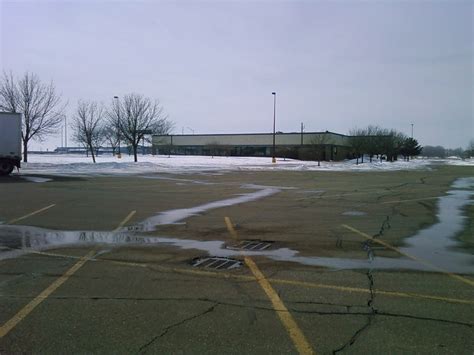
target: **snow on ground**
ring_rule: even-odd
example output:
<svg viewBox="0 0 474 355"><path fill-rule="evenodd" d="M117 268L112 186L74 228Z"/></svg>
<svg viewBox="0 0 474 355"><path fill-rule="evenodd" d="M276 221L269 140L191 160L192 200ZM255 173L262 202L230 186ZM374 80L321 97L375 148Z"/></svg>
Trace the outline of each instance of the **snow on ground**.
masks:
<svg viewBox="0 0 474 355"><path fill-rule="evenodd" d="M133 163L133 156L124 156L120 159L110 155L102 155L97 158L97 163L93 164L91 158L81 155L67 154L63 155L47 154L30 154L28 163L22 163L21 174L29 175L33 174L72 175L100 175L121 174L174 173L180 174L195 173L207 173L211 174L222 173L229 171L272 171L276 170L297 171L375 171L425 169L433 163L444 164L467 165L474 166L474 159L464 160L434 159L414 159L409 162L399 161L393 163L376 161L369 163L367 158L363 164L356 165L356 160L350 160L339 162L322 162L320 167L316 161L303 161L278 158L276 164L272 164L270 157L220 157L200 156L138 156L139 163Z"/></svg>

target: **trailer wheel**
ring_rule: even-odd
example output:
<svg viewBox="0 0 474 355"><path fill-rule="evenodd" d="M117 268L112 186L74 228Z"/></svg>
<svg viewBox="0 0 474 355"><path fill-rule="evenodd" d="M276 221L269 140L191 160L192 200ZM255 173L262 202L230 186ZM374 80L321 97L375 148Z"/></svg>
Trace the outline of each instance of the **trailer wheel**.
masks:
<svg viewBox="0 0 474 355"><path fill-rule="evenodd" d="M10 161L0 160L0 175L6 175L10 174L13 170L14 166Z"/></svg>

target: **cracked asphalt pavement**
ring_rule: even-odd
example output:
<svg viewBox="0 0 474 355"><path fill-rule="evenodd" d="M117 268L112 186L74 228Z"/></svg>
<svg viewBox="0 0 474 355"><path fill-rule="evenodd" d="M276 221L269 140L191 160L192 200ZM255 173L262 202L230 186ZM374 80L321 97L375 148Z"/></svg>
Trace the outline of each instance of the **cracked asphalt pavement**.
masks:
<svg viewBox="0 0 474 355"><path fill-rule="evenodd" d="M0 353L102 353L171 354L222 353L235 354L300 353L291 332L279 317L274 303L246 265L232 270L216 270L191 267L193 258L207 254L201 250L180 248L170 245L134 245L106 243L53 245L6 258L1 256L21 248L31 236L26 231L17 241L5 238L0 227ZM133 177L54 177L46 183L27 182L15 177L0 181L0 191L4 202L0 209L0 221L6 223L52 204L56 205L16 223L62 231L83 230L111 231L120 225L131 226L160 212L191 207L243 194L242 184L289 187L274 195L239 205L225 206L191 216L176 224L160 226L146 236L209 241L231 241L223 217L230 216L240 239L273 241L276 248L290 248L305 256L369 259L381 256L400 258L393 250L387 250L340 227L347 224L395 246L402 246L404 239L436 221L436 200L431 196L443 196L456 178L471 175L471 170L460 167L438 167L428 171L393 172L387 173L273 172L226 173L222 175L168 176L164 179ZM330 268L273 260L259 255L251 257L282 302L314 352L322 354L387 353L471 354L474 350L474 288L442 273L415 270ZM473 241L468 230L462 230L457 248L471 254ZM470 206L466 211L466 220L472 219ZM462 276L473 281L473 273Z"/></svg>

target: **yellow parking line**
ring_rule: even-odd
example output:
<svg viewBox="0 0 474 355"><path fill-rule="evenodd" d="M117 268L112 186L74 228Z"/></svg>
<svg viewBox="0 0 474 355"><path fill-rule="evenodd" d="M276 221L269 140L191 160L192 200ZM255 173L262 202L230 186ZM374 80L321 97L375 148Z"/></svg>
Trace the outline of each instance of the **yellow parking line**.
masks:
<svg viewBox="0 0 474 355"><path fill-rule="evenodd" d="M115 229L114 232L116 232L120 230L134 215L136 212L136 210L133 210L125 217Z"/></svg>
<svg viewBox="0 0 474 355"><path fill-rule="evenodd" d="M81 258L69 269L61 276L57 279L30 302L19 311L13 317L0 327L0 339L6 335L19 323L24 319L40 304L45 300L56 290L63 284L77 271L96 253L98 247L96 247ZM129 221L136 211L132 211L121 222L115 230L119 230L123 225Z"/></svg>
<svg viewBox="0 0 474 355"><path fill-rule="evenodd" d="M314 354L314 352L295 320L269 282L251 258L246 256L244 259L246 264L252 272L255 278L270 300L275 311L288 332L299 354Z"/></svg>
<svg viewBox="0 0 474 355"><path fill-rule="evenodd" d="M95 253L95 249L84 256L60 277L56 280L29 303L25 306L16 314L9 320L5 324L0 327L0 338L2 338L6 335L20 322L25 318L42 302L52 293L57 289L73 275L78 269L82 267L87 260Z"/></svg>
<svg viewBox="0 0 474 355"><path fill-rule="evenodd" d="M286 329L299 354L314 354L314 351L296 322L293 317L269 282L252 259L245 255L244 260L251 271L258 283L265 293L271 302L273 308L276 312L280 320ZM233 226L229 217L225 217L225 221L228 229L232 236L236 239L238 239L238 235Z"/></svg>
<svg viewBox="0 0 474 355"><path fill-rule="evenodd" d="M234 239L238 239L238 237L237 232L236 232L234 227L229 217L225 217L225 222L228 230Z"/></svg>
<svg viewBox="0 0 474 355"><path fill-rule="evenodd" d="M427 200L437 199L441 196L437 196L433 197L430 197L414 199L400 200L395 201L390 201L382 202L382 204L400 203L405 202L411 202Z"/></svg>
<svg viewBox="0 0 474 355"><path fill-rule="evenodd" d="M174 272L184 274L195 275L205 277L232 279L244 281L251 281L255 279L253 276L240 275L231 273L217 272L183 268L175 268L152 264L102 259L97 259L97 261L104 262L109 262L116 265L129 266L154 269L166 272ZM287 284L300 287L315 288L334 290L351 293L370 293L370 290L365 288L351 287L302 281L282 279L268 278L268 282L279 284ZM470 304L474 305L474 300L468 299L451 298L447 297L426 294L422 294L407 292L402 292L386 291L378 289L377 291L378 295L383 295L389 297L411 298L422 299L452 303L465 304ZM50 256L78 259L81 257L52 253L39 252L35 251L33 253Z"/></svg>
<svg viewBox="0 0 474 355"><path fill-rule="evenodd" d="M352 287L343 286L310 282L284 279L268 278L269 282L277 284L285 284L295 286L311 288L316 288L340 291L350 293L362 293L366 294L370 293L370 290L366 288ZM474 305L474 300L470 299L463 299L432 295L407 292L402 292L388 291L377 289L377 294L389 297L408 298L423 299L443 302ZM168 268L161 266L157 266L153 265L154 268L168 272L170 271L178 273L194 275L205 277L209 277L229 279L234 279L244 281L249 281L254 280L254 277L250 276L227 273L178 268ZM133 266L145 268L150 267L150 265L130 262L110 261L113 263L128 266Z"/></svg>
<svg viewBox="0 0 474 355"><path fill-rule="evenodd" d="M346 224L342 224L343 227L363 237L381 245L389 249L396 251L396 252L420 263L430 267L433 269L438 271L457 280L467 284L474 287L474 281L468 279L464 277L447 271L429 262L416 257L404 252L388 243L379 239L376 239L367 234L356 229Z"/></svg>
<svg viewBox="0 0 474 355"><path fill-rule="evenodd" d="M377 289L377 295L382 295L390 297L411 298L427 299L430 300L446 302L450 303L469 304L474 305L474 300L466 299L461 299L439 296L422 294L402 292L386 291ZM370 293L370 290L362 288L341 286L335 285L322 284L310 282L300 281L281 279L274 279L272 278L268 280L274 283L287 284L296 286L314 288L320 288L325 289L336 290L351 293Z"/></svg>
<svg viewBox="0 0 474 355"><path fill-rule="evenodd" d="M13 224L20 221L47 210L55 206L57 204L52 204L48 206L47 206L32 212L19 218L13 219L7 222L7 224Z"/></svg>

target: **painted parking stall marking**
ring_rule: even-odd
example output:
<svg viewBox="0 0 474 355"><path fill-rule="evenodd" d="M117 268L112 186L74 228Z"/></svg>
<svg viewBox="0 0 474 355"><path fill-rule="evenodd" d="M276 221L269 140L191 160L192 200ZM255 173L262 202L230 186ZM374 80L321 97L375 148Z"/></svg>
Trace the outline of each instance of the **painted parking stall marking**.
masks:
<svg viewBox="0 0 474 355"><path fill-rule="evenodd" d="M371 237L371 236L348 225L344 224L341 226L369 240L379 244L411 259L427 266L444 274L469 285L474 287L474 281L467 278L447 271L429 262L404 252L388 243L379 239Z"/></svg>
<svg viewBox="0 0 474 355"><path fill-rule="evenodd" d="M315 354L311 346L302 331L285 305L266 277L260 270L255 262L250 257L246 256L244 258L245 263L249 268L260 286L263 290L269 299L280 320L284 326L299 354ZM225 222L229 232L234 239L238 239L238 235L229 217L225 217Z"/></svg>
<svg viewBox="0 0 474 355"><path fill-rule="evenodd" d="M12 329L24 319L39 305L45 300L83 266L86 262L94 257L98 250L98 247L95 248L82 257L69 269L61 276L57 279L18 312L10 319L0 327L0 339L7 335ZM132 211L123 219L114 231L118 231L132 218L136 211Z"/></svg>
<svg viewBox="0 0 474 355"><path fill-rule="evenodd" d="M28 218L35 215L43 212L55 206L56 206L56 204L52 204L37 210L25 215L9 221L5 224L14 224L20 221Z"/></svg>

